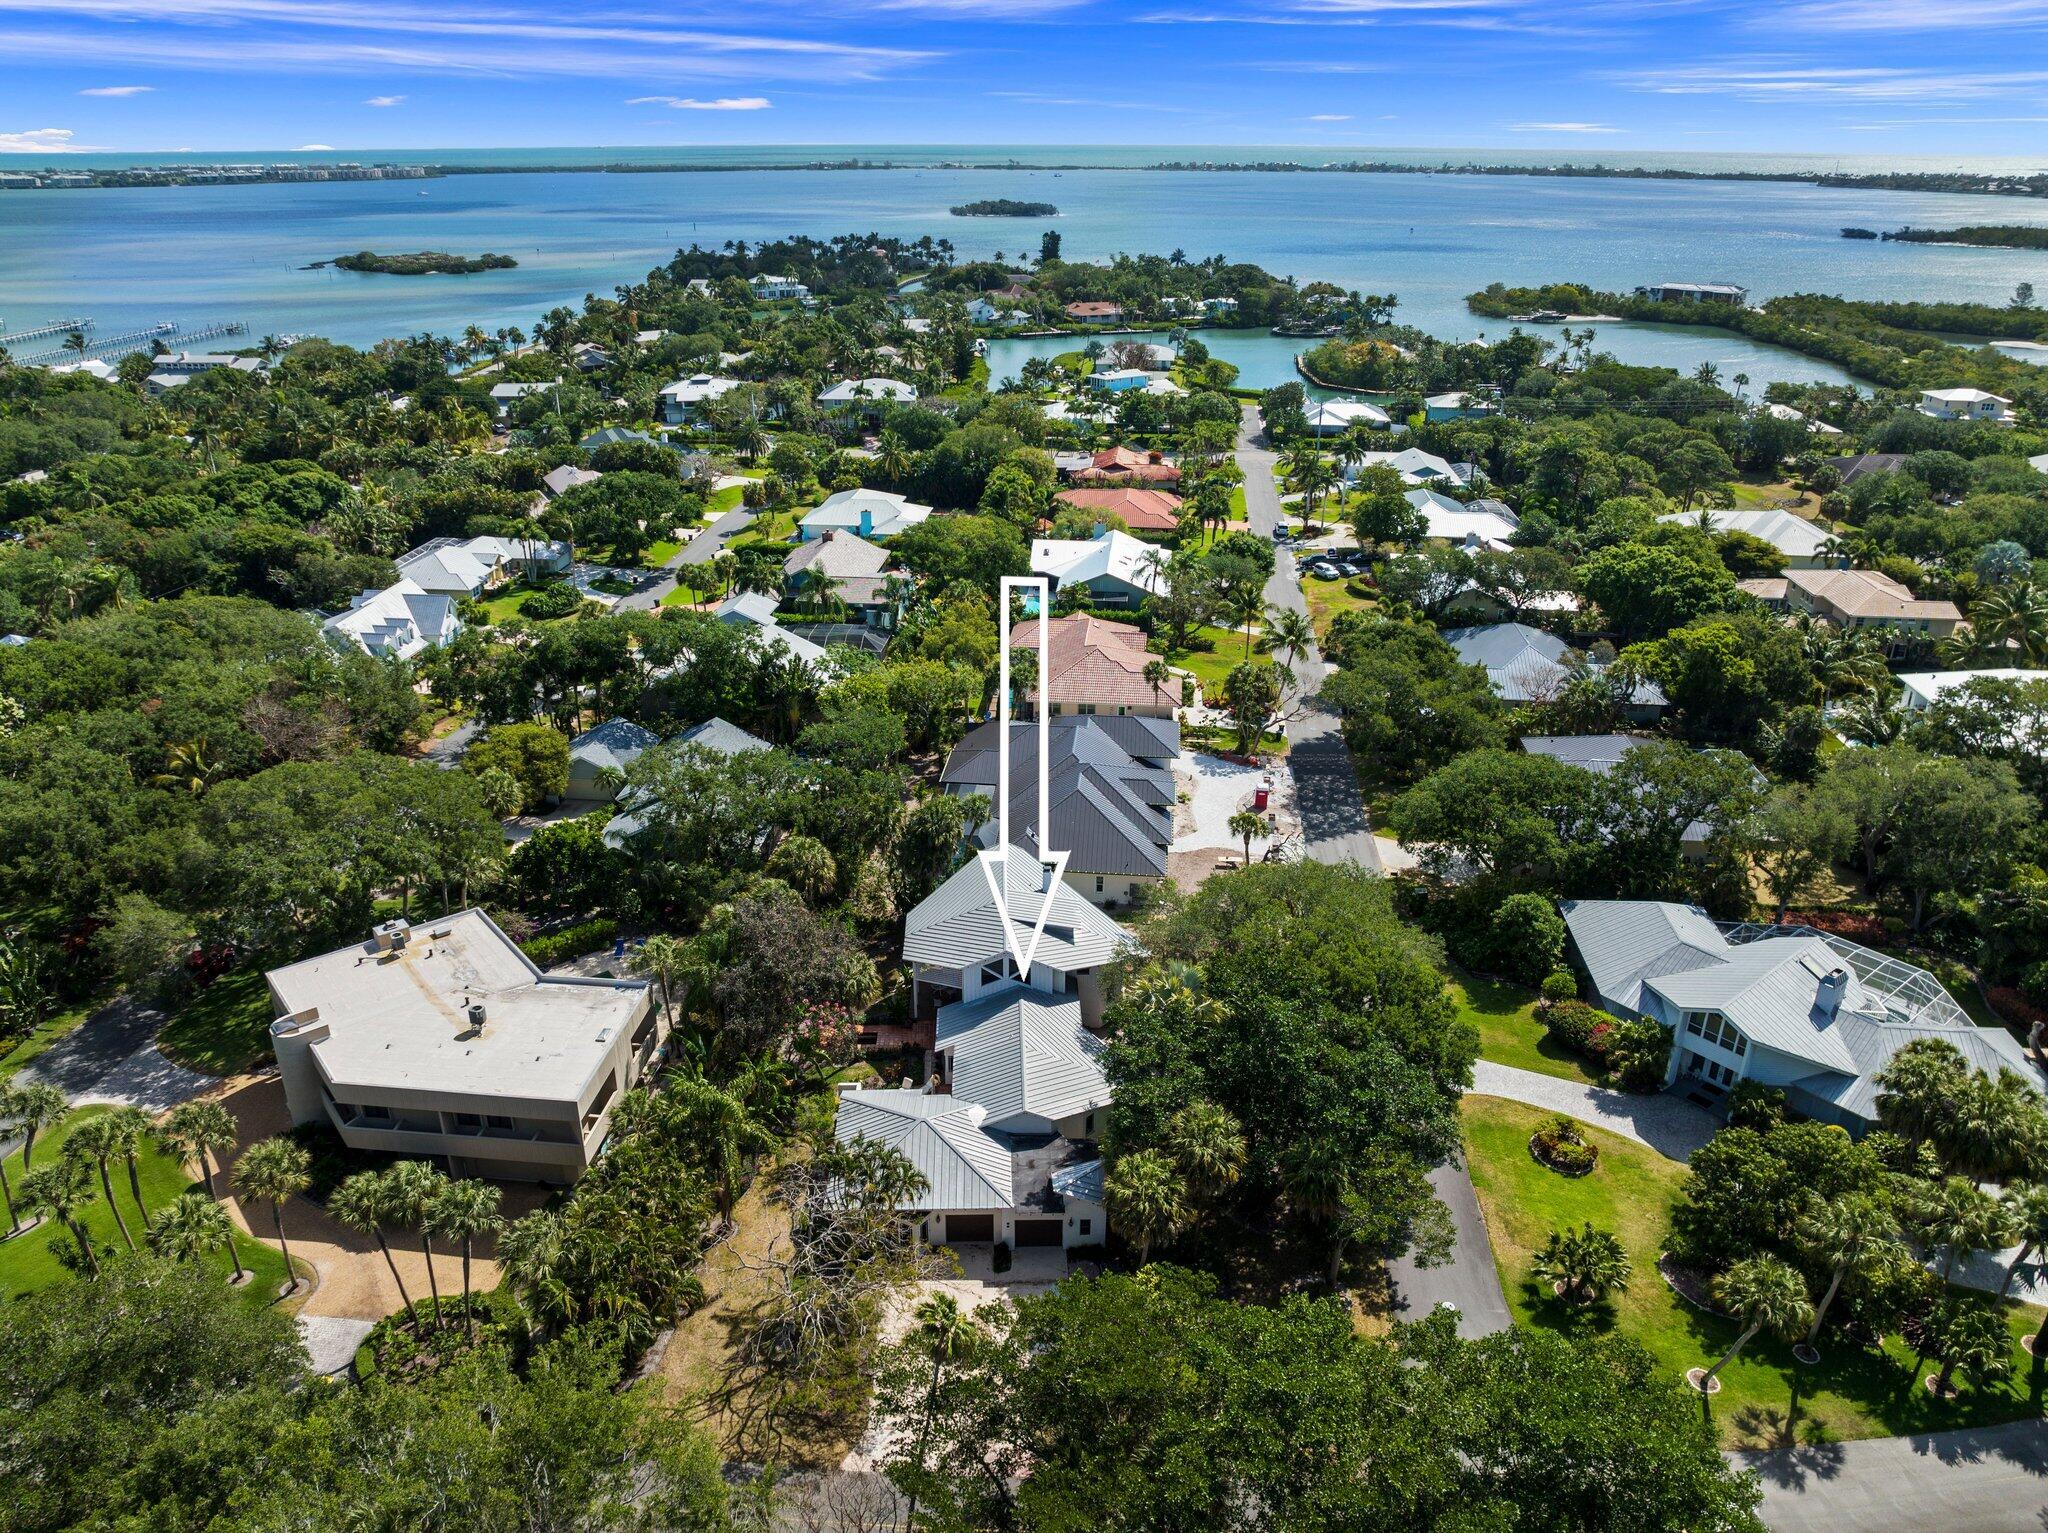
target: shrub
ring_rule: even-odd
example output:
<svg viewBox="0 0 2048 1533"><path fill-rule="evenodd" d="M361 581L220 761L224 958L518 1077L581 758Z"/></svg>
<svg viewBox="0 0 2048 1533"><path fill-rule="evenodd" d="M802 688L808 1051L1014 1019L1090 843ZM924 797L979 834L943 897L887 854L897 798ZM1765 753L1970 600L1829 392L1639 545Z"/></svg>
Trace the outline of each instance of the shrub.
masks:
<svg viewBox="0 0 2048 1533"><path fill-rule="evenodd" d="M1595 1029L1614 1020L1607 1014L1584 1002L1573 999L1554 1002L1549 1008L1544 1019L1549 1035L1567 1048L1582 1055L1591 1055Z"/></svg>
<svg viewBox="0 0 2048 1533"><path fill-rule="evenodd" d="M1672 1036L1661 1024L1649 1019L1621 1019L1596 1028L1595 1051L1622 1089L1639 1093L1655 1092L1664 1086L1670 1058Z"/></svg>
<svg viewBox="0 0 2048 1533"><path fill-rule="evenodd" d="M1012 1252L1007 1242L998 1241L992 1246L991 1263L993 1272L1000 1274L1010 1270L1012 1263Z"/></svg>
<svg viewBox="0 0 2048 1533"><path fill-rule="evenodd" d="M1730 1126L1764 1131L1785 1121L1785 1092L1758 1082L1744 1080L1731 1089L1726 1100L1727 1120Z"/></svg>
<svg viewBox="0 0 2048 1533"><path fill-rule="evenodd" d="M531 962L544 969L609 945L618 935L618 922L610 918L596 918L530 939L520 945Z"/></svg>
<svg viewBox="0 0 2048 1533"><path fill-rule="evenodd" d="M1583 1176L1595 1168L1599 1152L1586 1139L1576 1123L1567 1116L1559 1115L1548 1122L1533 1135L1530 1142L1530 1152L1539 1163L1568 1176Z"/></svg>
<svg viewBox="0 0 2048 1533"><path fill-rule="evenodd" d="M1873 915L1844 911L1822 910L1787 912L1786 924L1804 926L1843 937L1867 946L1883 945L1890 935L1886 922Z"/></svg>
<svg viewBox="0 0 2048 1533"><path fill-rule="evenodd" d="M519 607L521 617L543 621L564 618L578 611L585 604L585 597L573 586L565 581L541 587Z"/></svg>
<svg viewBox="0 0 2048 1533"><path fill-rule="evenodd" d="M1557 968L1567 936L1566 925L1546 897L1531 893L1509 895L1494 911L1489 932L1495 971L1533 985Z"/></svg>
<svg viewBox="0 0 2048 1533"><path fill-rule="evenodd" d="M1578 1000L1578 983L1575 975L1568 970L1558 969L1546 976L1541 985L1541 998L1546 1005L1554 1005L1561 1002Z"/></svg>
<svg viewBox="0 0 2048 1533"><path fill-rule="evenodd" d="M1987 997L1993 1011L2005 1021L2030 1028L2037 1024L2048 1025L2048 1011L2031 1003L2018 989L2008 986L1997 986L1988 988ZM2035 976L2035 970L2048 970L2048 965L2038 964L2030 967L2028 973L2030 988ZM2048 972L2039 977L2048 980Z"/></svg>

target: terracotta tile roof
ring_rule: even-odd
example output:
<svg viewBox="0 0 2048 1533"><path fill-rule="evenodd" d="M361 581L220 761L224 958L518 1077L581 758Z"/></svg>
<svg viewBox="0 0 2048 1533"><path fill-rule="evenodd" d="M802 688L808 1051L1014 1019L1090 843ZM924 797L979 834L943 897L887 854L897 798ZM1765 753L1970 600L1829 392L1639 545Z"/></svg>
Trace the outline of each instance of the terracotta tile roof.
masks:
<svg viewBox="0 0 2048 1533"><path fill-rule="evenodd" d="M1796 570L1787 572L1785 579L1816 603L1848 616L1877 619L1921 619L1958 622L1962 614L1953 602L1916 599L1906 586L1880 573L1868 570Z"/></svg>
<svg viewBox="0 0 2048 1533"><path fill-rule="evenodd" d="M1129 487L1074 488L1060 492L1055 498L1061 504L1088 511L1107 512L1119 517L1133 531L1171 532L1177 529L1182 501L1178 496L1164 491Z"/></svg>
<svg viewBox="0 0 2048 1533"><path fill-rule="evenodd" d="M1119 303L1107 301L1082 301L1066 304L1065 313L1075 319L1116 317L1121 315L1122 309Z"/></svg>
<svg viewBox="0 0 2048 1533"><path fill-rule="evenodd" d="M1180 468L1159 456L1123 446L1095 452L1090 466L1072 475L1075 483L1103 483L1129 480L1151 483L1178 483L1183 475Z"/></svg>
<svg viewBox="0 0 2048 1533"><path fill-rule="evenodd" d="M1145 650L1145 635L1136 626L1081 613L1051 620L1048 626L1049 657L1041 662L1041 679L1050 687L1050 701L1068 707L1086 703L1102 708L1159 706L1177 697L1177 684L1157 694L1142 673L1154 657ZM1038 622L1027 619L1014 626L1010 643L1023 648L1037 648Z"/></svg>

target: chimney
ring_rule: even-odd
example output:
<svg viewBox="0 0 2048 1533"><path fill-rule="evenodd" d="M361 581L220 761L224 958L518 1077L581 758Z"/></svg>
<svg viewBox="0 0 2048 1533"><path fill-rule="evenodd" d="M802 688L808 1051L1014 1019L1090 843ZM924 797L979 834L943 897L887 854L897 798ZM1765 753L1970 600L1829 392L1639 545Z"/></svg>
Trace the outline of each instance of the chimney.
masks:
<svg viewBox="0 0 2048 1533"><path fill-rule="evenodd" d="M871 536L873 532L873 514L870 509L864 508L859 512L859 535L863 537Z"/></svg>
<svg viewBox="0 0 2048 1533"><path fill-rule="evenodd" d="M1101 539L1108 530L1105 522L1097 521L1093 526L1092 537L1096 539Z"/></svg>
<svg viewBox="0 0 2048 1533"><path fill-rule="evenodd" d="M1835 1017L1846 991L1848 977L1846 969L1836 967L1828 972L1820 981L1817 990L1816 1004L1821 1013L1831 1020Z"/></svg>

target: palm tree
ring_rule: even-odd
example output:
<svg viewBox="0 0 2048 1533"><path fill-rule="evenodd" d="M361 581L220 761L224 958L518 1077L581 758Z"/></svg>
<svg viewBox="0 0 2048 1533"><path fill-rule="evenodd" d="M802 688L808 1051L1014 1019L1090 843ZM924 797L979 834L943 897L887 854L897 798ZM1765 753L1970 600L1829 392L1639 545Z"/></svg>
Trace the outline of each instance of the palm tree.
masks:
<svg viewBox="0 0 2048 1533"><path fill-rule="evenodd" d="M1312 623L1307 614L1296 609L1275 607L1268 612L1265 640L1268 651L1278 657L1291 669L1316 649L1316 638Z"/></svg>
<svg viewBox="0 0 2048 1533"><path fill-rule="evenodd" d="M774 1137L737 1096L704 1082L681 1082L670 1096L679 1124L697 1145L702 1164L711 1172L714 1202L723 1221L731 1225L746 1157L771 1147Z"/></svg>
<svg viewBox="0 0 2048 1533"><path fill-rule="evenodd" d="M931 1355L932 1369L915 1461L921 1468L931 1428L945 1362L970 1350L982 1333L972 1314L963 1312L951 1293L940 1292L929 1295L917 1306L912 1338ZM903 1527L915 1528L917 1499L914 1489L909 1499Z"/></svg>
<svg viewBox="0 0 2048 1533"><path fill-rule="evenodd" d="M234 1280L239 1285L246 1276L234 1241L232 1222L222 1205L205 1194L188 1191L162 1210L148 1225L146 1240L153 1253L177 1261L196 1261L210 1249L225 1246L232 1259Z"/></svg>
<svg viewBox="0 0 2048 1533"><path fill-rule="evenodd" d="M441 1323L441 1307L431 1245L432 1229L430 1212L448 1182L447 1177L426 1161L401 1161L385 1172L385 1187L390 1200L389 1207L396 1220L417 1230L429 1280L437 1329Z"/></svg>
<svg viewBox="0 0 2048 1533"><path fill-rule="evenodd" d="M328 1214L345 1228L373 1236L386 1261L404 1306L417 1330L418 1317L383 1231L390 1201L383 1172L363 1171L350 1175L335 1188L326 1205Z"/></svg>
<svg viewBox="0 0 2048 1533"><path fill-rule="evenodd" d="M1539 1282L1552 1284L1569 1304L1590 1305L1609 1293L1626 1290L1632 1268L1627 1253L1617 1236L1585 1222L1579 1230L1554 1231L1532 1264L1531 1273Z"/></svg>
<svg viewBox="0 0 2048 1533"><path fill-rule="evenodd" d="M1163 658L1154 658L1146 663L1142 673L1143 678L1152 689L1156 705L1163 697L1164 688L1172 673L1170 667Z"/></svg>
<svg viewBox="0 0 2048 1533"><path fill-rule="evenodd" d="M140 1187L139 1152L155 1138L155 1128L149 1114L138 1106L124 1105L111 1110L104 1119L110 1126L108 1132L116 1150L124 1161L132 1199L137 1209L138 1217L146 1226L149 1215Z"/></svg>
<svg viewBox="0 0 2048 1533"><path fill-rule="evenodd" d="M2023 1182L2007 1187L2004 1196L2010 1227L2019 1240L2019 1247L1997 1294L2001 1301L2007 1297L2019 1271L2033 1253L2048 1244L2048 1183Z"/></svg>
<svg viewBox="0 0 2048 1533"><path fill-rule="evenodd" d="M56 1220L70 1230L79 1248L81 1263L88 1276L97 1277L99 1270L98 1259L79 1213L91 1200L90 1171L77 1157L61 1157L54 1163L24 1175L21 1188L24 1203L36 1212Z"/></svg>
<svg viewBox="0 0 2048 1533"><path fill-rule="evenodd" d="M207 1194L218 1199L215 1179L218 1153L237 1143L238 1131L232 1115L218 1101L189 1101L174 1109L156 1131L159 1142L183 1163L199 1162Z"/></svg>
<svg viewBox="0 0 2048 1533"><path fill-rule="evenodd" d="M1977 1386L2004 1375L2010 1368L2011 1340L2000 1305L1976 1297L1950 1296L1928 1322L1925 1345L1928 1352L1942 1363L1941 1372L1929 1387L1938 1398L1950 1393L1954 1373L1960 1367Z"/></svg>
<svg viewBox="0 0 2048 1533"><path fill-rule="evenodd" d="M1211 1102L1194 1101L1181 1109L1167 1122L1166 1147L1187 1180L1198 1185L1205 1196L1213 1197L1239 1180L1247 1157L1247 1143L1238 1122L1228 1110Z"/></svg>
<svg viewBox="0 0 2048 1533"><path fill-rule="evenodd" d="M675 937L658 934L647 938L631 961L635 968L653 977L660 991L665 1026L672 1032L675 1025L673 1006L673 992L678 981L691 965L690 947Z"/></svg>
<svg viewBox="0 0 2048 1533"><path fill-rule="evenodd" d="M19 1090L8 1081L0 1080L0 1139L4 1139L14 1126ZM4 1157L0 1157L0 1198L4 1198L9 1225L8 1233L10 1237L21 1232L22 1227Z"/></svg>
<svg viewBox="0 0 2048 1533"><path fill-rule="evenodd" d="M286 1293L295 1292L300 1282L292 1263L282 1217L283 1204L310 1185L310 1152L290 1139L272 1137L249 1147L235 1167L233 1184L244 1197L268 1201L272 1208L274 1225L287 1270Z"/></svg>
<svg viewBox="0 0 2048 1533"><path fill-rule="evenodd" d="M90 1162L96 1167L100 1184L123 1240L131 1253L137 1248L113 1194L109 1170L109 1161L121 1151L122 1130L107 1114L85 1120L75 1127L66 1142L63 1154L67 1157Z"/></svg>
<svg viewBox="0 0 2048 1533"><path fill-rule="evenodd" d="M1247 582L1221 593L1220 603L1223 614L1233 627L1243 625L1245 641L1244 659L1250 659L1254 637L1253 628L1265 614L1266 608L1262 592L1257 585Z"/></svg>
<svg viewBox="0 0 2048 1533"><path fill-rule="evenodd" d="M33 1148L39 1132L56 1127L70 1114L70 1105L62 1091L48 1083L37 1082L18 1088L13 1101L10 1125L23 1134L23 1169L25 1173L31 1170Z"/></svg>
<svg viewBox="0 0 2048 1533"><path fill-rule="evenodd" d="M1950 1176L1909 1215L1909 1230L1923 1246L1946 1248L1939 1276L1946 1284L1957 1261L1964 1252L2001 1249L2010 1243L2008 1215L2003 1205L1962 1176Z"/></svg>
<svg viewBox="0 0 2048 1533"><path fill-rule="evenodd" d="M1797 1222L1795 1235L1800 1246L1813 1259L1828 1265L1830 1280L1800 1350L1813 1355L1824 1319L1847 1273L1860 1268L1896 1234L1897 1222L1885 1204L1867 1195L1853 1195L1830 1202L1817 1200Z"/></svg>
<svg viewBox="0 0 2048 1533"><path fill-rule="evenodd" d="M1139 1244L1139 1265L1148 1263L1152 1246L1177 1234L1186 1221L1185 1190L1178 1170L1163 1152L1147 1149L1119 1157L1107 1172L1104 1189L1105 1207L1111 1221Z"/></svg>
<svg viewBox="0 0 2048 1533"><path fill-rule="evenodd" d="M1736 1262L1714 1282L1714 1294L1723 1309L1736 1315L1743 1328L1732 1346L1712 1367L1687 1378L1703 1395L1713 1393L1719 1373L1761 1329L1779 1336L1791 1336L1810 1324L1814 1313L1799 1272L1788 1264L1771 1256L1755 1256Z"/></svg>
<svg viewBox="0 0 2048 1533"><path fill-rule="evenodd" d="M1230 816L1227 822L1228 832L1242 840L1244 847L1244 862L1246 867L1251 866L1251 844L1253 839L1267 833L1265 817L1250 809L1241 809Z"/></svg>
<svg viewBox="0 0 2048 1533"><path fill-rule="evenodd" d="M1874 1079L1880 1089L1876 1105L1881 1126L1917 1145L1936 1137L1951 1115L1970 1072L1962 1053L1947 1040L1917 1039L1901 1049Z"/></svg>
<svg viewBox="0 0 2048 1533"><path fill-rule="evenodd" d="M73 329L66 334L62 343L62 349L82 358L89 349L87 339L81 330Z"/></svg>
<svg viewBox="0 0 2048 1533"><path fill-rule="evenodd" d="M429 1223L442 1234L460 1241L463 1302L466 1337L474 1342L475 1326L472 1306L471 1266L474 1240L495 1233L505 1227L500 1212L502 1193L494 1185L473 1178L450 1181L435 1199L429 1210Z"/></svg>
<svg viewBox="0 0 2048 1533"><path fill-rule="evenodd" d="M154 785L178 788L195 796L204 792L220 766L208 756L206 740L200 739L170 744L166 752L165 769L153 775L151 780Z"/></svg>
<svg viewBox="0 0 2048 1533"><path fill-rule="evenodd" d="M498 1254L503 1281L519 1298L536 1327L545 1334L577 1318L576 1295L568 1281L571 1271L566 1226L559 1212L542 1208L509 1223L499 1243Z"/></svg>
<svg viewBox="0 0 2048 1533"><path fill-rule="evenodd" d="M2018 1074L2002 1068L1996 1077L1973 1071L1962 1088L1953 1110L1936 1137L1950 1164L1979 1183L1989 1178L2003 1178L2027 1164L2041 1144L2044 1126L2038 1095Z"/></svg>

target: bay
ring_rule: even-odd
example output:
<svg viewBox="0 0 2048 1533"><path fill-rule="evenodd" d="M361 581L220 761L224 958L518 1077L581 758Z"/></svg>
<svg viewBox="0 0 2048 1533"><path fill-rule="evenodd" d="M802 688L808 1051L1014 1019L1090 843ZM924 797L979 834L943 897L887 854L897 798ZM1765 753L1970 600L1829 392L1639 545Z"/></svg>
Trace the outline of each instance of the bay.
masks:
<svg viewBox="0 0 2048 1533"><path fill-rule="evenodd" d="M1068 258L1174 251L1255 262L1277 273L1399 296L1396 318L1452 340L1505 333L1506 325L1469 314L1462 296L1487 284L1573 279L1616 290L1659 281L1737 281L1758 299L1789 292L2004 303L2021 280L2048 285L2048 257L2039 252L1842 240L1840 227L2048 222L2048 207L2022 199L1829 189L1781 183L1539 178L1479 175L1192 173L1110 169L964 170L935 167L897 170L736 170L713 173L513 173L398 181L0 193L0 318L17 331L61 317L91 316L103 336L168 321L188 329L234 319L255 335L297 332L365 345L384 336L532 324L545 310L638 278L687 244L857 232L950 238L964 255L1035 253L1042 228L1058 229ZM1710 361L1728 378L1842 381L1831 366L1717 333L1618 323L1600 327L1599 345L1627 361L1691 368ZM521 263L513 271L411 278L301 268L357 249L508 253ZM1254 387L1291 378L1294 342L1245 336L1242 381ZM967 220L949 216L953 203L1004 195L1056 203L1054 220ZM676 162L682 150L499 151L500 163ZM1126 164L1170 156L1227 159L1268 153L1244 150L1097 150ZM762 163L788 163L788 155L904 157L881 147L762 151ZM965 147L927 155L1077 157L1082 151ZM705 163L733 163L739 151L694 151ZM452 161L453 153L358 157Z"/></svg>

